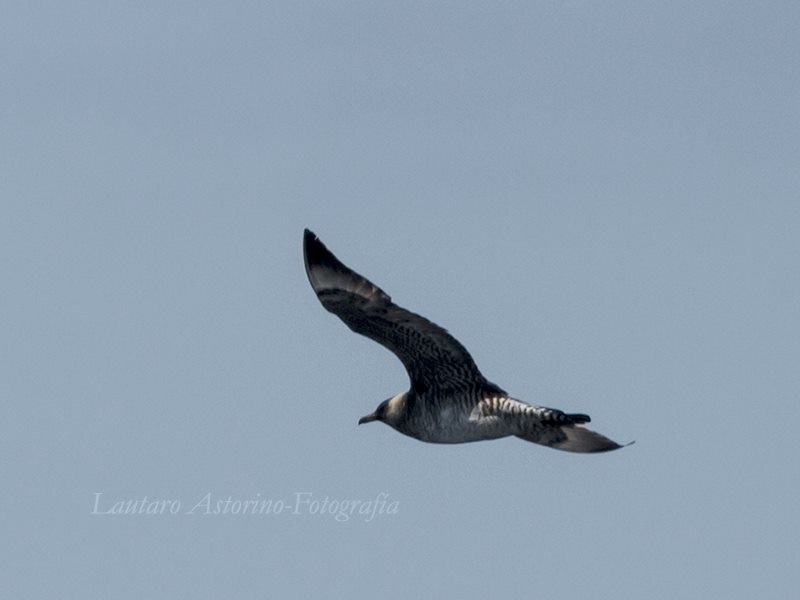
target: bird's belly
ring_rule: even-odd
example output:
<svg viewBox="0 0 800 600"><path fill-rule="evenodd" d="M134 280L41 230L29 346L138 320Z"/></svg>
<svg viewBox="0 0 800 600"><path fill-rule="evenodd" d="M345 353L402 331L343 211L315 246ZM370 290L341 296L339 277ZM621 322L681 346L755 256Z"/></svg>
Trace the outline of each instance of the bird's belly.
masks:
<svg viewBox="0 0 800 600"><path fill-rule="evenodd" d="M511 434L504 425L495 421L478 420L471 418L469 413L453 410L444 409L419 421L405 433L422 441L433 443L462 443L501 438Z"/></svg>

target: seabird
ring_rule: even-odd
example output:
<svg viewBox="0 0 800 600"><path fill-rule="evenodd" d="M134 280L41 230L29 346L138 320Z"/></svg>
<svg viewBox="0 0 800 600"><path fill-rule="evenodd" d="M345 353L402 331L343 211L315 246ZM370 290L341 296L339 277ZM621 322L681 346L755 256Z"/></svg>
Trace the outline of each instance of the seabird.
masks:
<svg viewBox="0 0 800 600"><path fill-rule="evenodd" d="M484 377L463 345L444 329L421 316L400 307L381 289L340 262L309 229L304 231L304 259L307 276L323 307L339 317L350 329L375 341L392 351L404 364L410 379L410 389L381 402L375 411L361 418L359 424L380 420L401 433L425 442L440 443L459 443L515 436L527 441L565 451L587 453L615 450L623 446L582 426L591 419L586 414L567 414L559 410L526 403L511 397L501 388Z"/></svg>

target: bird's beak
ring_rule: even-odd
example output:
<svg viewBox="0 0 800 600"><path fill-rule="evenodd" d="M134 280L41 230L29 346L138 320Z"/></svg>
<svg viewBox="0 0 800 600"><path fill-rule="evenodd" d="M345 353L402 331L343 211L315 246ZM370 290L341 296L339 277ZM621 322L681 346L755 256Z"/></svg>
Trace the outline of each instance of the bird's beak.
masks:
<svg viewBox="0 0 800 600"><path fill-rule="evenodd" d="M378 418L375 412L371 413L371 414L361 417L358 422L359 425L377 420Z"/></svg>

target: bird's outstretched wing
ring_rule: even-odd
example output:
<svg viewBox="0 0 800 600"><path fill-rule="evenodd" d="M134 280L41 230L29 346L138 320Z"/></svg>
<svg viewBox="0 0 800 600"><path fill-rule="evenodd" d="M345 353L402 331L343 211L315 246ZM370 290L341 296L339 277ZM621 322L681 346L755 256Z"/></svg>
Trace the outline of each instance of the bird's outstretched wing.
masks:
<svg viewBox="0 0 800 600"><path fill-rule="evenodd" d="M579 424L561 424L545 422L523 434L518 434L517 437L527 441L565 451L581 453L594 453L605 452L618 449L623 446L606 437Z"/></svg>
<svg viewBox="0 0 800 600"><path fill-rule="evenodd" d="M421 316L397 306L384 291L340 262L310 230L306 229L304 235L304 257L307 276L322 305L341 319L350 329L379 343L397 355L404 365L410 377L412 388L418 393L435 387L441 391L455 391L480 388L502 391L483 377L467 350L444 329Z"/></svg>
<svg viewBox="0 0 800 600"><path fill-rule="evenodd" d="M504 422L510 430L517 431L516 436L527 441L566 451L584 453L596 453L619 449L621 445L606 437L582 426L591 420L589 416L584 414L568 414L556 409L533 405L506 396L487 396L476 406L474 414L478 419L498 419Z"/></svg>

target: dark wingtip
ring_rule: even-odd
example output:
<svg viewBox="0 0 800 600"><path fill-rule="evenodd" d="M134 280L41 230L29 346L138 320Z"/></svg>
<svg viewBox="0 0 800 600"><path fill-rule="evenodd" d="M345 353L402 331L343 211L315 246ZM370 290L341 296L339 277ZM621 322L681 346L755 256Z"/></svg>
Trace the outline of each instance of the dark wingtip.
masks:
<svg viewBox="0 0 800 600"><path fill-rule="evenodd" d="M349 274L352 272L342 263L336 257L312 231L306 228L304 231L304 237L303 250L306 272L312 285L317 291L317 282L313 272L316 267L324 267L345 274Z"/></svg>
<svg viewBox="0 0 800 600"><path fill-rule="evenodd" d="M335 289L356 295L374 302L390 302L391 298L386 293L364 277L351 270L338 259L310 229L306 228L304 234L303 252L306 273L310 283L318 296L324 291Z"/></svg>
<svg viewBox="0 0 800 600"><path fill-rule="evenodd" d="M305 260L307 268L311 265L317 263L322 262L327 258L330 253L315 234L310 229L306 228L304 231L304 244L303 242Z"/></svg>
<svg viewBox="0 0 800 600"><path fill-rule="evenodd" d="M619 444L615 442L613 446L605 448L600 449L596 452L604 452L616 450L624 448L633 445L635 442L635 440L624 444Z"/></svg>
<svg viewBox="0 0 800 600"><path fill-rule="evenodd" d="M317 243L321 243L316 235L310 229L306 228L304 231L303 243L304 249L308 254L308 248Z"/></svg>

